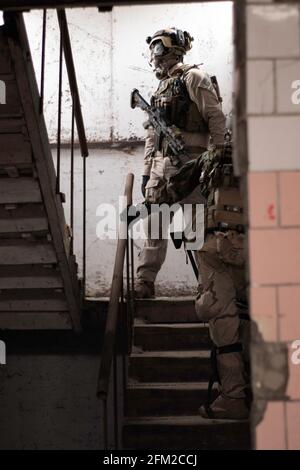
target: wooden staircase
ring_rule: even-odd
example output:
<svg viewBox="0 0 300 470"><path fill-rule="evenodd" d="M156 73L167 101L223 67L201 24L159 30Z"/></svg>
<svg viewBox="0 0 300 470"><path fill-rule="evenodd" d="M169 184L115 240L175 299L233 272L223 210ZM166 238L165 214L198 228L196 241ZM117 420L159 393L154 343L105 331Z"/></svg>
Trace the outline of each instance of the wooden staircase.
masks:
<svg viewBox="0 0 300 470"><path fill-rule="evenodd" d="M56 175L43 115L40 110L40 99L22 14L14 14L6 24L0 27L0 77L2 93L2 101L0 105L0 329L71 329L80 330L80 295L75 258L70 250L70 234L65 220L61 194L56 192Z"/></svg>
<svg viewBox="0 0 300 470"><path fill-rule="evenodd" d="M197 321L192 299L183 298L174 300L166 299L144 300L136 301L136 317L134 323L134 342L133 351L129 359L129 379L125 400L125 421L123 427L123 449L181 450L192 449L202 450L227 449L250 449L250 436L249 423L245 421L221 420L204 420L198 414L198 407L205 401L208 382L211 370L209 356L210 341L207 327ZM212 392L217 396L217 387Z"/></svg>

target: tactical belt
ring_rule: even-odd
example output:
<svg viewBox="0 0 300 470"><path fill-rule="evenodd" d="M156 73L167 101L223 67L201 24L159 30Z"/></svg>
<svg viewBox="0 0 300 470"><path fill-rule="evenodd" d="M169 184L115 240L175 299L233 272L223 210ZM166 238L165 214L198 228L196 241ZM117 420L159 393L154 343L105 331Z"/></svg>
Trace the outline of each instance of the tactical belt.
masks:
<svg viewBox="0 0 300 470"><path fill-rule="evenodd" d="M205 230L205 234L208 234L216 232L226 232L231 230L236 231L240 233L245 233L245 229L243 225L230 225L226 224L220 225L222 224L219 225L214 227L210 227Z"/></svg>

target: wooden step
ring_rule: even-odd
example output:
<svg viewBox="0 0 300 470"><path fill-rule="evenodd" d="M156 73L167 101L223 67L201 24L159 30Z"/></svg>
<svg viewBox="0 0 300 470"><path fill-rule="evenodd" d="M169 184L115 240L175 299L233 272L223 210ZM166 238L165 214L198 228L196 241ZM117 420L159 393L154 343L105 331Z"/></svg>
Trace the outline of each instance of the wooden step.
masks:
<svg viewBox="0 0 300 470"><path fill-rule="evenodd" d="M0 330L69 330L73 328L71 318L69 312L45 312L41 311L37 312L0 312Z"/></svg>
<svg viewBox="0 0 300 470"><path fill-rule="evenodd" d="M53 247L51 243L46 241L40 241L19 239L17 240L0 240L0 265L14 265L37 264L47 264L56 263L57 261L56 255Z"/></svg>
<svg viewBox="0 0 300 470"><path fill-rule="evenodd" d="M4 29L0 30L0 74L7 74L12 72L12 61L10 55L6 37L4 31L2 30ZM1 80L1 75L0 78Z"/></svg>
<svg viewBox="0 0 300 470"><path fill-rule="evenodd" d="M61 292L49 289L30 289L26 290L15 290L1 291L0 296L0 312L49 312L68 311L68 306L66 302L65 295Z"/></svg>
<svg viewBox="0 0 300 470"><path fill-rule="evenodd" d="M25 126L25 121L23 116L19 116L14 118L1 115L0 116L0 135L5 134L22 134L28 138L28 134L27 129Z"/></svg>
<svg viewBox="0 0 300 470"><path fill-rule="evenodd" d="M200 323L153 324L149 324L140 319L136 319L134 325L134 345L144 350L181 350L206 349L210 348L211 342L209 336L209 332L208 327Z"/></svg>
<svg viewBox="0 0 300 470"><path fill-rule="evenodd" d="M151 352L133 353L129 358L129 378L141 382L191 382L206 381L210 376L211 371L210 358L210 351L157 351Z"/></svg>
<svg viewBox="0 0 300 470"><path fill-rule="evenodd" d="M15 178L3 177L0 182L0 204L21 203L36 203L42 201L41 194L38 182L34 178L26 177Z"/></svg>
<svg viewBox="0 0 300 470"><path fill-rule="evenodd" d="M126 407L125 412L126 416L156 416L163 415L167 416L189 415L197 415L199 407L206 401L207 397L208 382L167 383L133 383L128 384L126 392ZM217 386L214 385L212 397L217 397Z"/></svg>
<svg viewBox="0 0 300 470"><path fill-rule="evenodd" d="M0 266L0 289L50 289L63 288L63 283L59 271L54 268L41 266L23 265L19 265L15 266Z"/></svg>
<svg viewBox="0 0 300 470"><path fill-rule="evenodd" d="M26 205L16 205L9 209L5 208L5 206L0 206L0 234L26 233L39 232L45 233L49 232L47 216L44 209L43 205L39 204L28 204Z"/></svg>
<svg viewBox="0 0 300 470"><path fill-rule="evenodd" d="M195 312L194 303L194 297L175 297L173 298L165 297L142 300L136 300L135 305L135 317L144 319L144 321L151 323L192 323L199 322Z"/></svg>
<svg viewBox="0 0 300 470"><path fill-rule="evenodd" d="M7 166L11 165L20 166L18 165L27 166L32 166L32 152L30 143L28 140L24 140L24 136L20 133L16 134L10 134L0 134L0 166Z"/></svg>
<svg viewBox="0 0 300 470"><path fill-rule="evenodd" d="M218 420L207 420L200 417L191 416L173 417L152 417L130 418L125 419L123 430L123 444L125 449L160 450L204 450L234 450L241 449L245 450L251 448L250 433L250 426L248 421Z"/></svg>

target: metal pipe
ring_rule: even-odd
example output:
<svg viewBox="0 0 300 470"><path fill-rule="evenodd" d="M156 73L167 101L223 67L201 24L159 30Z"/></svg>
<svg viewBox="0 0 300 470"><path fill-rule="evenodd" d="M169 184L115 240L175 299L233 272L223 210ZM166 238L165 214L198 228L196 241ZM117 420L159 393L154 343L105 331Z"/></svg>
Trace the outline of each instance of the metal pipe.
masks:
<svg viewBox="0 0 300 470"><path fill-rule="evenodd" d="M71 239L71 245L70 243L71 254L73 254L74 248L74 129L74 104L72 100L72 106L71 129L71 151L70 174L70 217Z"/></svg>
<svg viewBox="0 0 300 470"><path fill-rule="evenodd" d="M60 191L60 161L61 139L61 111L62 89L62 69L63 47L63 37L61 32L60 36L60 40L59 61L59 73L58 96L58 118L57 141L57 167L56 172L57 170L56 187L56 193L58 194Z"/></svg>
<svg viewBox="0 0 300 470"><path fill-rule="evenodd" d="M86 177L86 158L83 158L83 295L85 298L86 280L86 182L87 184Z"/></svg>
<svg viewBox="0 0 300 470"><path fill-rule="evenodd" d="M46 29L47 11L45 8L43 11L43 16L42 37L42 42L41 63L41 74L40 95L40 105L39 110L41 115L43 113L44 93L44 87L45 67L45 57L46 37Z"/></svg>
<svg viewBox="0 0 300 470"><path fill-rule="evenodd" d="M107 408L108 406L106 397L101 400L102 407L103 425L103 444L104 450L107 450L108 448L108 410Z"/></svg>
<svg viewBox="0 0 300 470"><path fill-rule="evenodd" d="M70 88L73 100L75 104L75 117L77 130L81 151L82 157L87 157L89 153L88 154L88 149L83 120L77 82L76 74L73 57L68 27L65 10L61 9L62 10L57 10L57 14L60 28L63 39L63 48L65 59Z"/></svg>
<svg viewBox="0 0 300 470"><path fill-rule="evenodd" d="M113 360L113 383L114 405L114 445L115 449L118 449L119 435L119 408L118 389L118 385L117 360L117 356L116 352L115 352Z"/></svg>

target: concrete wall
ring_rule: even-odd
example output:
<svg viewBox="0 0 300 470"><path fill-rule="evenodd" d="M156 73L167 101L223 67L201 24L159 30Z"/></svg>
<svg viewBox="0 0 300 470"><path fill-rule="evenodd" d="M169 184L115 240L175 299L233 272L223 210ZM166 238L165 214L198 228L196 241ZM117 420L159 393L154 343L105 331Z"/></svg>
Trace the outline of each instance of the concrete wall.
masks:
<svg viewBox="0 0 300 470"><path fill-rule="evenodd" d="M0 365L0 450L17 450L28 449L39 450L72 449L76 450L89 449L102 449L103 445L101 405L96 396L97 377L99 365L99 355L79 353L75 354L70 353L35 354L22 352L22 354L9 354L7 358L7 365Z"/></svg>
<svg viewBox="0 0 300 470"><path fill-rule="evenodd" d="M67 14L82 105L88 140L92 142L143 138L144 132L142 125L144 117L140 110L131 110L129 103L129 96L132 89L137 87L148 98L157 85L157 81L148 63L149 54L145 38L163 27L173 25L189 31L195 39L193 48L186 57L186 62L202 64L209 73L217 75L224 100L224 109L227 114L231 110L232 84L232 2L213 2L201 4L181 4L114 7L110 13L99 13L96 8L80 9L69 9ZM57 116L57 96L59 39L58 24L55 11L49 10L47 16L47 22L45 104L45 114L51 142L56 142ZM24 14L32 51L33 59L39 82L42 26L42 14L39 10ZM67 143L70 138L70 96L66 74L64 69L63 82L63 100L62 139Z"/></svg>
<svg viewBox="0 0 300 470"><path fill-rule="evenodd" d="M117 243L116 239L98 239L96 232L97 224L101 218L95 214L100 203L111 204L118 210L118 199L124 192L126 174L133 172L135 176L135 180L133 196L134 203L142 202L143 198L140 189L141 178L143 163L143 146L137 147L128 147L121 150L113 149L92 149L87 160L87 287L87 295L91 297L105 296L109 294ZM167 257L163 267L157 278L157 294L162 295L188 295L195 293L196 281L191 266L186 264L186 258L183 249L175 250L170 239ZM82 158L78 149L75 153L75 205L74 247L81 274L82 257ZM69 176L70 168L70 150L63 150L61 157L61 189L66 195L66 204L64 204L67 222L69 223L70 180ZM143 240L136 240L135 245L135 264L139 250L143 244ZM53 154L55 160L55 148Z"/></svg>

